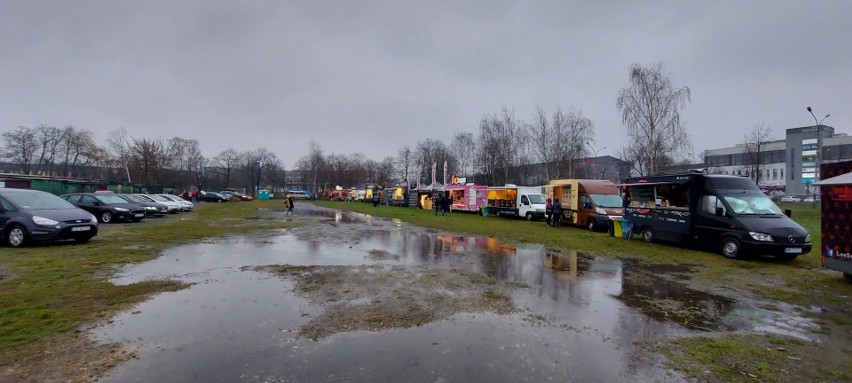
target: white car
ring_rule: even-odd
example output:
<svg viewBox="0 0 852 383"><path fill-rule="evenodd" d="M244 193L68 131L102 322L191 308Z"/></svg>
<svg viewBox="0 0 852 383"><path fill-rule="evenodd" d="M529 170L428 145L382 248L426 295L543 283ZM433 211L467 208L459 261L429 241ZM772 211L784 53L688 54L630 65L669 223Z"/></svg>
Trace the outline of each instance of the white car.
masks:
<svg viewBox="0 0 852 383"><path fill-rule="evenodd" d="M781 196L780 202L802 202L802 199L799 197L797 196L787 195L782 197Z"/></svg>
<svg viewBox="0 0 852 383"><path fill-rule="evenodd" d="M161 196L179 204L181 207L181 211L185 212L190 211L194 208L194 204L190 201L188 201L176 195L170 194L158 194Z"/></svg>
<svg viewBox="0 0 852 383"><path fill-rule="evenodd" d="M166 205L168 208L168 213L172 214L176 213L181 210L180 204L160 196L156 194L134 194L136 195L154 202L160 203Z"/></svg>

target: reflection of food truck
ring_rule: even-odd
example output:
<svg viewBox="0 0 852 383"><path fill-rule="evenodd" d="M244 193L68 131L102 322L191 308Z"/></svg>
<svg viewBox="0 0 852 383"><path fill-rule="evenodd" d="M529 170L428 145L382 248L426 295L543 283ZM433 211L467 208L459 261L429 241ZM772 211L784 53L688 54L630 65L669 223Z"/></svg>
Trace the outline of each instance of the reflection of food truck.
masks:
<svg viewBox="0 0 852 383"><path fill-rule="evenodd" d="M486 209L487 214L502 215L508 215L527 218L527 220L540 219L544 217L545 209L545 200L542 191L542 187L527 187L512 185L507 185L502 187L487 187L487 196Z"/></svg>
<svg viewBox="0 0 852 383"><path fill-rule="evenodd" d="M544 187L548 198L559 198L563 208L563 222L578 226L586 227L592 231L608 228L608 221L614 217L622 217L622 201L617 186L609 180L575 179L561 179L552 181Z"/></svg>
<svg viewBox="0 0 852 383"><path fill-rule="evenodd" d="M852 221L852 161L840 161L820 164L820 174L824 179L815 184L820 186L821 205L822 209L821 220L821 262L824 267L842 272L848 278L852 279L852 230L849 225Z"/></svg>
<svg viewBox="0 0 852 383"><path fill-rule="evenodd" d="M677 175L632 178L625 181L629 203L624 212L624 220L633 221L633 232L641 232L645 241L664 240L687 244L692 243L719 248L725 257L736 258L750 254L770 254L781 260L791 260L811 250L811 238L806 230L783 213L778 206L767 197L750 178L745 177L692 173Z"/></svg>
<svg viewBox="0 0 852 383"><path fill-rule="evenodd" d="M448 192L448 196L451 200L451 210L455 211L480 212L480 208L485 205L487 191L487 187L483 185L468 184L464 185L454 185L447 188Z"/></svg>

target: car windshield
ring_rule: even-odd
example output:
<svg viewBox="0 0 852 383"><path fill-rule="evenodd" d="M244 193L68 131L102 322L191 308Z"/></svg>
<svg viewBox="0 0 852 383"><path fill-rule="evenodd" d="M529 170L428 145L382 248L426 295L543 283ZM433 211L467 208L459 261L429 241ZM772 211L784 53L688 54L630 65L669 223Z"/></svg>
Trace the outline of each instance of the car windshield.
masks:
<svg viewBox="0 0 852 383"><path fill-rule="evenodd" d="M528 196L531 203L534 204L545 204L545 196L542 194L529 194Z"/></svg>
<svg viewBox="0 0 852 383"><path fill-rule="evenodd" d="M760 194L762 195L722 195L722 197L736 214L743 215L760 215L764 214L777 215L782 215L783 213L779 207L769 198L767 196Z"/></svg>
<svg viewBox="0 0 852 383"><path fill-rule="evenodd" d="M106 203L115 204L125 204L129 203L129 202L116 195L99 195L95 197L102 202Z"/></svg>
<svg viewBox="0 0 852 383"><path fill-rule="evenodd" d="M149 195L148 197L158 202L173 202L171 200L159 195Z"/></svg>
<svg viewBox="0 0 852 383"><path fill-rule="evenodd" d="M615 208L622 207L622 199L618 195L606 194L591 194L591 198L597 207L610 208Z"/></svg>
<svg viewBox="0 0 852 383"><path fill-rule="evenodd" d="M76 209L76 207L67 201L54 195L46 193L9 193L4 195L4 197L11 201L16 205L22 208L33 210L47 210L70 209Z"/></svg>

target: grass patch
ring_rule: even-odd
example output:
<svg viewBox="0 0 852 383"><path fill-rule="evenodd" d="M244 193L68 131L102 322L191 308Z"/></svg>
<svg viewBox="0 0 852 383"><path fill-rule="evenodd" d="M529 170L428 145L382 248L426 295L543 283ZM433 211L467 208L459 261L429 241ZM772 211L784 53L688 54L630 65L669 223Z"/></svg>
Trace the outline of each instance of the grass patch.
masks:
<svg viewBox="0 0 852 383"><path fill-rule="evenodd" d="M246 220L259 215L259 208L280 208L280 202L259 201L250 203L201 204L192 212L145 220L138 223L101 224L99 234L87 244L64 243L16 248L2 247L0 271L7 277L0 280L0 358L0 366L9 366L17 361L32 357L26 350L39 350L38 343L46 344L73 338L75 330L84 324L108 317L117 311L144 300L152 294L180 289L185 285L174 281L146 281L124 286L116 286L107 280L120 266L147 261L156 257L166 248L207 239L285 227L286 223L280 220Z"/></svg>

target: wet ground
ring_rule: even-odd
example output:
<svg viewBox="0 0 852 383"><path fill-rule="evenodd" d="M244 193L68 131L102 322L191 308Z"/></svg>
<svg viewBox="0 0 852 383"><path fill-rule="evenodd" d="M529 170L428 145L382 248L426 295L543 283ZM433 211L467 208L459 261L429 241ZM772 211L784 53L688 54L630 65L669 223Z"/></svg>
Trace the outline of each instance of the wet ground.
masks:
<svg viewBox="0 0 852 383"><path fill-rule="evenodd" d="M94 337L103 343L122 342L135 350L136 358L118 367L102 380L109 382L155 381L159 382L216 381L282 382L395 381L435 382L504 381L682 381L681 377L662 368L660 358L639 347L636 342L723 331L769 332L807 338L806 329L814 325L783 306L762 310L759 304L700 291L677 279L684 269L653 269L635 262L549 249L537 244L508 244L491 237L470 237L420 228L392 220L322 209L304 203L298 215L279 218L303 222L301 227L270 235L233 239L174 248L155 260L126 269L113 282L125 284L147 279L175 279L192 284L188 289L160 295L115 318L110 324L93 330Z"/></svg>

